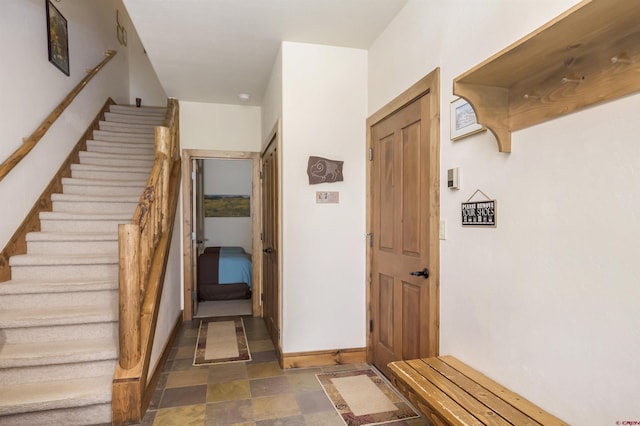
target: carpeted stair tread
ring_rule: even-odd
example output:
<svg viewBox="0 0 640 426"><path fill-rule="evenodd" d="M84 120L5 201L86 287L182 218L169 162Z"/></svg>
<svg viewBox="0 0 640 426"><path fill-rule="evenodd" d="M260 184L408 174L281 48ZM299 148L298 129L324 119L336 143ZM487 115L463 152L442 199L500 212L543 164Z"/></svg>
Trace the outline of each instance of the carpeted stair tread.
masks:
<svg viewBox="0 0 640 426"><path fill-rule="evenodd" d="M0 415L4 415L86 406L111 402L111 390L112 376L100 376L94 377L56 381L4 386L0 387ZM3 419L0 417L0 425Z"/></svg>
<svg viewBox="0 0 640 426"><path fill-rule="evenodd" d="M57 212L53 211L51 212L41 212L39 216L41 220L74 220L78 221L85 220L131 220L133 214L117 213L85 213L63 212Z"/></svg>
<svg viewBox="0 0 640 426"><path fill-rule="evenodd" d="M116 153L107 153L87 151L83 151L79 153L81 157L90 158L115 159L113 160L123 159L132 160L149 161L153 161L153 155L145 153L145 154Z"/></svg>
<svg viewBox="0 0 640 426"><path fill-rule="evenodd" d="M154 133L156 125L144 124L118 123L115 123L107 121L99 121L99 130L106 130L114 132L131 133L145 134L149 135Z"/></svg>
<svg viewBox="0 0 640 426"><path fill-rule="evenodd" d="M66 265L93 265L118 263L118 253L112 254L28 254L12 256L10 259L10 266L43 266Z"/></svg>
<svg viewBox="0 0 640 426"><path fill-rule="evenodd" d="M153 151L155 148L155 144L153 139L148 140L150 141L140 142L133 144L129 142L110 141L94 140L87 140L87 144L88 148L117 148L125 150L148 150Z"/></svg>
<svg viewBox="0 0 640 426"><path fill-rule="evenodd" d="M97 179L75 178L62 178L62 185L78 185L93 186L116 187L139 187L144 188L147 182L146 180L113 180Z"/></svg>
<svg viewBox="0 0 640 426"><path fill-rule="evenodd" d="M52 195L52 201L71 202L86 202L88 203L97 202L132 203L136 203L140 200L140 196L132 195L107 195L75 194L57 193Z"/></svg>
<svg viewBox="0 0 640 426"><path fill-rule="evenodd" d="M149 132L139 133L108 130L93 130L93 140L112 142L112 141L129 143L134 145L141 144L154 143L155 137L153 133Z"/></svg>
<svg viewBox="0 0 640 426"><path fill-rule="evenodd" d="M112 232L96 233L87 233L49 232L31 232L26 235L26 242L45 241L57 242L64 241L110 241L117 240L118 238L117 234Z"/></svg>
<svg viewBox="0 0 640 426"><path fill-rule="evenodd" d="M105 119L110 122L114 123L137 124L148 124L157 126L161 126L164 122L164 116L142 115L132 115L114 112L106 112L105 115Z"/></svg>
<svg viewBox="0 0 640 426"><path fill-rule="evenodd" d="M48 342L13 344L6 344L0 347L0 368L13 368L54 364L78 363L83 362L109 360L117 359L118 353L115 342L111 340L100 339L102 340L83 340Z"/></svg>
<svg viewBox="0 0 640 426"><path fill-rule="evenodd" d="M118 290L118 284L117 280L95 280L97 281L81 280L75 281L71 280L67 280L63 282L58 282L19 280L10 280L0 284L0 295L36 294L45 293L69 293L91 291Z"/></svg>
<svg viewBox="0 0 640 426"><path fill-rule="evenodd" d="M76 170L89 171L94 171L107 172L120 173L118 172L127 173L135 172L138 173L144 173L149 174L151 168L149 167L118 166L112 165L104 165L82 164L78 163L71 166L72 171Z"/></svg>
<svg viewBox="0 0 640 426"><path fill-rule="evenodd" d="M35 327L59 325L82 324L112 322L118 321L118 312L114 310L111 306L72 306L59 308L39 309L35 313L33 309L8 309L0 311L0 328L14 328Z"/></svg>
<svg viewBox="0 0 640 426"><path fill-rule="evenodd" d="M166 107L145 106L137 107L133 105L126 105L118 104L116 105L112 105L108 108L110 112L119 113L124 113L132 115L146 115L166 117Z"/></svg>

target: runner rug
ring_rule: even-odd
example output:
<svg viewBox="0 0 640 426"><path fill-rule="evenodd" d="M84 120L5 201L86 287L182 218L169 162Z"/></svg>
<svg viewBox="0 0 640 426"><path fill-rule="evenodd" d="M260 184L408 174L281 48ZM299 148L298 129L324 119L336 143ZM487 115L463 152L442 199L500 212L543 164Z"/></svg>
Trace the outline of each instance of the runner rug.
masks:
<svg viewBox="0 0 640 426"><path fill-rule="evenodd" d="M235 362L250 361L251 357L246 337L243 321L240 317L228 318L209 318L201 320L195 351L193 365L203 365Z"/></svg>
<svg viewBox="0 0 640 426"><path fill-rule="evenodd" d="M388 423L406 419L420 417L399 395L395 390L372 369L322 373L316 375L325 392L329 398L347 426L358 426Z"/></svg>

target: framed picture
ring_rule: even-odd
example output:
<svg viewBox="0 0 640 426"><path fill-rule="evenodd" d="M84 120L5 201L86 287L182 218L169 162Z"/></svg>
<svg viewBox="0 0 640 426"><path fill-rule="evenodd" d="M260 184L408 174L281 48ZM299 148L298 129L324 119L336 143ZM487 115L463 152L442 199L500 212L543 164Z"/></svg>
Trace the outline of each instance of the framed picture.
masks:
<svg viewBox="0 0 640 426"><path fill-rule="evenodd" d="M70 75L68 41L68 32L67 21L50 0L45 0L46 6L47 27L48 47L48 60L68 76Z"/></svg>
<svg viewBox="0 0 640 426"><path fill-rule="evenodd" d="M451 102L451 140L457 140L478 132L485 131L485 127L477 123L475 112L470 104L465 99L459 98Z"/></svg>
<svg viewBox="0 0 640 426"><path fill-rule="evenodd" d="M250 195L204 195L204 203L205 217L250 217Z"/></svg>

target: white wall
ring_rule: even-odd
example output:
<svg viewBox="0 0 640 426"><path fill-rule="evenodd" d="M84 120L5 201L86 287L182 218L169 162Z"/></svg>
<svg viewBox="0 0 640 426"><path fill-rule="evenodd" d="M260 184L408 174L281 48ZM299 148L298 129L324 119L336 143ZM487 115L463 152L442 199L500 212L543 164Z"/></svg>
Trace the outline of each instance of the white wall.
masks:
<svg viewBox="0 0 640 426"><path fill-rule="evenodd" d="M211 159L204 161L204 195L252 195L252 160L227 160ZM252 243L253 239L252 226L252 217L205 217L204 222L205 246L242 246L247 253L252 253Z"/></svg>
<svg viewBox="0 0 640 426"><path fill-rule="evenodd" d="M261 111L262 149L263 151L271 140L267 139L271 136L271 133L278 120L282 120L282 77L282 50L279 50L277 57L272 69L267 87L263 96Z"/></svg>
<svg viewBox="0 0 640 426"><path fill-rule="evenodd" d="M365 128L367 97L367 52L363 50L285 42L282 46L283 104L282 177L282 214L283 262L282 273L283 315L282 348L284 353L361 347L365 347L365 276L364 272L365 242ZM344 162L344 182L309 186L306 171L308 158L311 154ZM340 203L332 205L315 205L315 191L340 191Z"/></svg>
<svg viewBox="0 0 640 426"><path fill-rule="evenodd" d="M124 7L120 8L119 19L120 24L125 27L127 38L127 50L129 53L129 104L134 105L136 98L141 98L142 106L160 106L165 107L167 104L167 94L162 86L144 49L144 47Z"/></svg>
<svg viewBox="0 0 640 426"><path fill-rule="evenodd" d="M95 67L103 58L103 52L108 49L118 50L117 54L87 86L41 140L39 144L0 184L0 204L1 208L0 247L5 245L88 125L98 112L109 96L117 102L126 102L128 95L127 53L117 43L114 29L115 11L120 3L115 1L95 1L67 0L54 4L68 21L70 66L70 76L66 76L48 61L45 2L37 0L7 0L2 3L0 18L0 37L8 48L5 66L0 68L0 91L2 98L0 105L0 134L2 138L0 145L0 161L5 161L22 143L22 138L30 135L69 92L86 75L85 69Z"/></svg>
<svg viewBox="0 0 640 426"><path fill-rule="evenodd" d="M370 50L369 114L373 112L438 65L442 70L441 131L441 218L447 221L448 238L441 242L441 353L454 355L573 425L601 425L640 418L639 361L640 343L639 274L635 265L640 257L639 232L640 187L637 179L640 149L635 141L640 130L640 123L633 117L640 106L640 95L631 96L513 133L513 154L499 153L494 137L488 131L457 142L449 142L449 104L452 99L452 79L574 5L577 1L495 0L480 2L442 0L429 2L411 0ZM459 206L478 188L498 200L498 227L494 229L461 229ZM446 169L461 167L462 189L454 192L446 188Z"/></svg>
<svg viewBox="0 0 640 426"><path fill-rule="evenodd" d="M191 149L241 151L256 152L260 151L261 134L260 107L180 101L181 143L182 149Z"/></svg>

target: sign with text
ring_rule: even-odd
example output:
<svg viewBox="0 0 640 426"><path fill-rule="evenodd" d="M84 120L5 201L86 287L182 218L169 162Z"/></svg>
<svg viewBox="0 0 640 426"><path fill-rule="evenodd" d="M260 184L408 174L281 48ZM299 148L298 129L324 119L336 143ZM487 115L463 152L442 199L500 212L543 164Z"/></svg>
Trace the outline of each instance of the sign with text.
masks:
<svg viewBox="0 0 640 426"><path fill-rule="evenodd" d="M490 201L466 202L461 204L461 210L462 226L496 227L496 200L488 200Z"/></svg>

